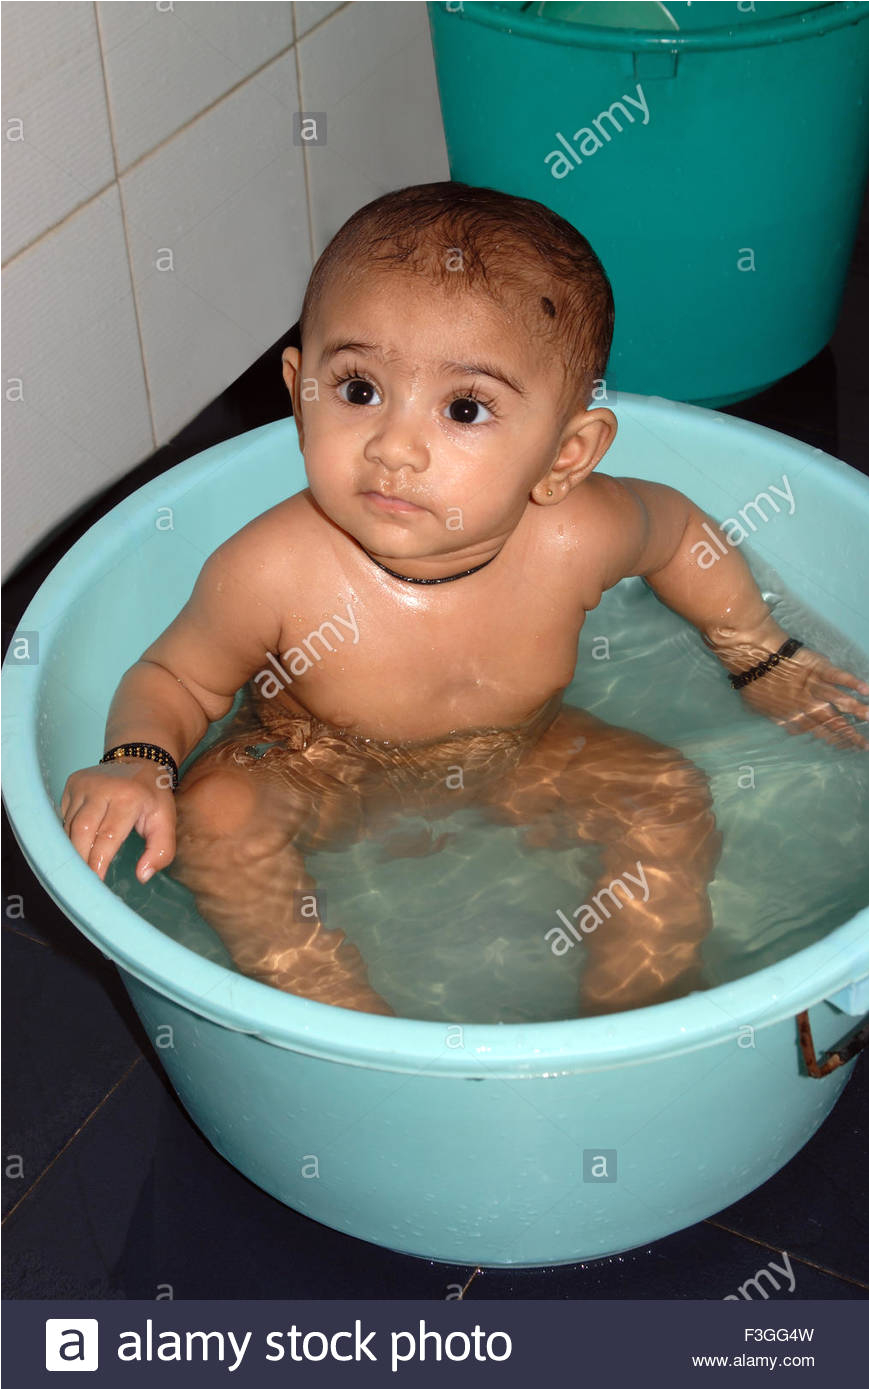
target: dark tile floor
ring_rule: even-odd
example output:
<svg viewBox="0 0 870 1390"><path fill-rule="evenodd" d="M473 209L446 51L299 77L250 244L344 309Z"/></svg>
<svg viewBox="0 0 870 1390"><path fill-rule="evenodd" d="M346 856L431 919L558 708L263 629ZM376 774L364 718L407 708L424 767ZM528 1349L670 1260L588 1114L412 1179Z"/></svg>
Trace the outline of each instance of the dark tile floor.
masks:
<svg viewBox="0 0 870 1390"><path fill-rule="evenodd" d="M721 1298L787 1249L799 1298L860 1299L866 1297L866 1056L861 1058L840 1102L809 1144L779 1173L743 1201L684 1232L617 1257L569 1267L514 1271L445 1266L394 1254L330 1230L278 1204L230 1167L199 1135L169 1088L112 965L73 928L31 874L4 819L4 1074L6 1123L4 1152L5 1296L15 1298L444 1298L459 1285L472 1298ZM762 395L727 410L825 449L866 473L867 365L867 249L862 231L837 328L830 343L813 361ZM100 515L150 478L215 442L288 414L278 343L171 442L69 522L5 585L4 648L32 594L63 553Z"/></svg>

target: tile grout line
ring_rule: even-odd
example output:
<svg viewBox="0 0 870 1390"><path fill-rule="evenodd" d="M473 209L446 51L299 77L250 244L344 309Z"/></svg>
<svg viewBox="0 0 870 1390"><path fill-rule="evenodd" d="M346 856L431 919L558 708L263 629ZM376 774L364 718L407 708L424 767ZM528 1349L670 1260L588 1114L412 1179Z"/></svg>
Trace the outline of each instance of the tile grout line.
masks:
<svg viewBox="0 0 870 1390"><path fill-rule="evenodd" d="M158 448L155 414L142 326L142 319L134 272L131 236L121 177L115 125L115 116L110 98L103 33L96 4L93 5L94 17L107 120L115 177L113 182L117 190L129 284L130 299L132 304L151 436L152 452Z"/></svg>
<svg viewBox="0 0 870 1390"><path fill-rule="evenodd" d="M179 135L185 132L203 117L209 114L228 97L236 93L246 83L262 74L267 67L290 54L295 45L294 40L203 108L148 150L144 152L122 170L118 171L113 129L110 121L110 134L113 160L116 170L114 177L13 253L0 266L4 270L13 264L17 259L35 248L47 237L58 231L68 220L98 200L130 173L161 150ZM323 22L331 19L331 14Z"/></svg>
<svg viewBox="0 0 870 1390"><path fill-rule="evenodd" d="M0 1227L5 1224L35 1189L113 1094L126 1080L143 1059L144 1054L140 1053L77 1128L54 1157L42 1171L30 1186L14 1204L0 1222Z"/></svg>
<svg viewBox="0 0 870 1390"><path fill-rule="evenodd" d="M184 132L203 116L209 114L227 97L238 91L245 83L258 76L274 62L289 55L301 39L321 29L337 15L349 6L345 3L339 5L302 35L297 34L294 9L292 13L294 37L290 43L270 57L174 130L122 169L119 169L109 97L99 19L95 9L95 22L97 26L98 43L115 173L114 178L74 207L0 263L0 268L6 269L20 256L33 249L46 237L59 230L67 220L100 198L115 184L120 185L121 180L141 164L166 146L178 135ZM298 80L298 58L297 54L297 84Z"/></svg>
<svg viewBox="0 0 870 1390"><path fill-rule="evenodd" d="M867 1284L850 1276L839 1273L792 1251L787 1251L790 1260L796 1260L805 1266L859 1288L867 1289ZM724 1232L745 1240L762 1248L779 1254L783 1254L784 1248L770 1243L757 1237L752 1236L708 1218L702 1223Z"/></svg>
<svg viewBox="0 0 870 1390"><path fill-rule="evenodd" d="M312 270L317 260L314 227L314 214L312 200L312 184L308 150L303 142L301 150L303 178L305 191L310 263ZM296 36L295 51L295 69L297 88L297 98L300 117L304 107L302 69L299 39L296 26L296 7L294 2L293 12L294 32Z"/></svg>

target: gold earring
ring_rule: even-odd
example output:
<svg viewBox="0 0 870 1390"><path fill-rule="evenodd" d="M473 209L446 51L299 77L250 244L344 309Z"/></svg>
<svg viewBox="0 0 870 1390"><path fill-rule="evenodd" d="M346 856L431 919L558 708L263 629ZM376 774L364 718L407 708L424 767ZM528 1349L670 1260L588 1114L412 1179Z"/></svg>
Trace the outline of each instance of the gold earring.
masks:
<svg viewBox="0 0 870 1390"><path fill-rule="evenodd" d="M547 494L548 496L552 496L553 494L553 490L548 488L547 490Z"/></svg>

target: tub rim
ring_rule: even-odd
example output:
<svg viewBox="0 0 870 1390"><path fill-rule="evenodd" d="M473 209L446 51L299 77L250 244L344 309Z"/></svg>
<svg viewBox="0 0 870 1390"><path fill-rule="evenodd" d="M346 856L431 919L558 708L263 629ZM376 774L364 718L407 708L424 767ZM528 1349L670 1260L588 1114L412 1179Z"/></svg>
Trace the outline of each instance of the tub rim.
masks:
<svg viewBox="0 0 870 1390"><path fill-rule="evenodd" d="M100 881L71 848L45 795L55 825L45 844L65 854L54 866L49 887L43 856L30 854L19 836L19 824L9 815L23 852L46 892L94 945L126 973L176 1005L227 1030L246 1034L279 1048L328 1061L400 1073L504 1079L576 1074L659 1060L727 1043L749 1027L760 1031L795 1016L867 975L866 949L868 910L864 908L816 943L750 975L671 1002L605 1016L524 1024L473 1024L418 1020L367 1014L283 993L198 955L137 914ZM446 1040L460 1029L460 1047ZM101 926L87 920L84 912L91 911ZM849 1031L844 1013L842 1032Z"/></svg>
<svg viewBox="0 0 870 1390"><path fill-rule="evenodd" d="M430 24L432 9L439 9L449 17L474 23L508 34L564 46L625 52L717 52L766 46L816 37L868 18L867 0L824 0L813 8L740 26L717 26L701 31L656 31L586 26L546 17L499 9L487 0L464 0L460 10L448 9L450 0L430 0Z"/></svg>
<svg viewBox="0 0 870 1390"><path fill-rule="evenodd" d="M749 1026L767 1028L867 977L867 907L816 942L757 972L672 1002L600 1017L517 1024L475 1024L418 1020L366 1014L280 992L207 959L175 941L138 914L96 877L70 844L41 776L37 722L41 673L67 606L68 580L76 594L105 562L105 542L119 544L125 528L157 490L165 502L168 474L174 474L174 497L179 497L217 467L237 462L270 435L295 437L295 423L289 416L203 450L134 492L106 514L71 547L43 582L15 629L36 629L45 643L39 664L17 666L12 679L4 664L3 740L6 763L3 797L16 839L43 887L79 930L121 969L193 1014L285 1049L348 1064L395 1071L447 1075L533 1076L618 1066L714 1046ZM865 481L843 462L764 427L684 403L622 392L618 399L647 421L663 406L670 413L715 416L716 430L763 432L806 452L806 468L824 472L829 485L849 493L860 508L866 509ZM446 1043L449 1029L461 1029L462 1046Z"/></svg>

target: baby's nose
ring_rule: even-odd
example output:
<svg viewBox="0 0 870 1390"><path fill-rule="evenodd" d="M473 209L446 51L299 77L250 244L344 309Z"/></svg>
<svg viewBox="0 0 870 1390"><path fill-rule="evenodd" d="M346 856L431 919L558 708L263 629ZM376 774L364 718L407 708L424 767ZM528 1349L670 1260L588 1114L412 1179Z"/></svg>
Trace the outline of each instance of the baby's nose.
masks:
<svg viewBox="0 0 870 1390"><path fill-rule="evenodd" d="M428 433L422 424L407 412L397 413L382 417L369 439L365 451L368 459L392 471L408 467L420 472L427 467L429 460L429 444Z"/></svg>

